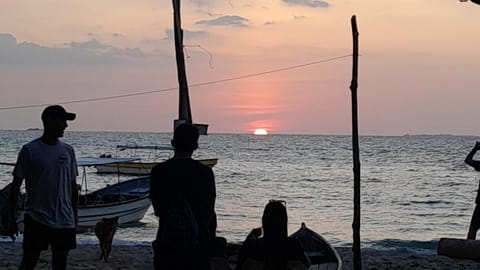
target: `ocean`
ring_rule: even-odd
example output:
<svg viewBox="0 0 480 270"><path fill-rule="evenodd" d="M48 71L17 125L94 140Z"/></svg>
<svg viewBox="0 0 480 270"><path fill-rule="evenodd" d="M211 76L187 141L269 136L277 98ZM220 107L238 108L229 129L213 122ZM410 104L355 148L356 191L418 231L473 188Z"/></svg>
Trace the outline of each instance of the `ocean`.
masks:
<svg viewBox="0 0 480 270"><path fill-rule="evenodd" d="M353 200L353 181L351 137L330 135L277 135L259 136L244 134L212 134L200 138L200 146L193 158L218 158L218 162L213 169L216 177L217 196L216 209L218 221L217 235L225 237L229 242L241 242L252 228L260 226L263 209L269 199L286 200L290 232L296 231L302 222L325 237L335 246L349 246L352 242ZM401 136L360 136L361 180L361 229L362 247L384 249L407 250L417 252L435 252L436 243L440 237L465 238L473 208L480 174L462 162L478 138L470 136L426 135ZM168 133L102 132L67 132L62 140L74 146L77 157L97 157L104 153L116 155L115 146L121 144L156 145L168 145L172 136ZM140 224L119 227L115 236L114 244L148 245L155 237L157 220L150 208ZM41 135L39 130L21 131L0 131L0 162L15 162L18 151L23 144ZM89 190L103 187L118 180L116 176L97 175L94 168L86 168ZM0 166L0 187L5 186L11 179L12 166ZM79 243L97 243L92 230L78 235ZM172 154L168 153L161 158L166 158ZM9 241L4 236L0 241Z"/></svg>

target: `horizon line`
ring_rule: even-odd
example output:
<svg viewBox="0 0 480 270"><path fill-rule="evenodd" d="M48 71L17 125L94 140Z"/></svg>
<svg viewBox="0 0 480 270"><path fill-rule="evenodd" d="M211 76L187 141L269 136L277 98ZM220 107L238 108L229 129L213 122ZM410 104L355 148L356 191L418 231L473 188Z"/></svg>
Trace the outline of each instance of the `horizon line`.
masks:
<svg viewBox="0 0 480 270"><path fill-rule="evenodd" d="M475 137L479 137L480 135L465 134L445 133L414 133L392 134L385 134L365 133L358 136L365 137L369 136L374 137L397 137L420 136L448 136ZM81 130L71 129L64 132L92 132L119 133L155 133L172 134L172 131L153 131L143 130L139 131L133 130ZM269 132L268 135L261 135L264 136L287 135L310 136L352 136L351 134L345 133L340 133L336 134L332 133L324 133L298 132L283 132L275 133ZM217 132L210 132L205 136L212 135L248 135L259 136L252 133L246 132L239 132L219 131ZM0 128L0 131L42 131L43 128L11 129L6 129Z"/></svg>

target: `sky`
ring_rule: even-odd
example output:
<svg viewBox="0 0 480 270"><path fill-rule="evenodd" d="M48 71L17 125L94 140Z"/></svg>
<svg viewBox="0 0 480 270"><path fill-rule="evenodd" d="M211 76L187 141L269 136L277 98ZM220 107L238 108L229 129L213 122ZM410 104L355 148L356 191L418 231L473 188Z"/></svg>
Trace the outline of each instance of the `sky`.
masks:
<svg viewBox="0 0 480 270"><path fill-rule="evenodd" d="M443 134L480 135L480 125L476 124L480 98L480 5L456 0L404 0L400 1L338 0L183 0L181 9L187 70L193 119L196 123L208 123L210 133L252 133L255 129L264 128L271 134L351 134L351 94L349 88L351 79L352 51L351 16L356 14L360 44L358 102L360 135ZM173 35L173 11L171 1L128 0L2 0L0 4L0 130L41 128L40 113L46 104L63 104L67 110L77 113L77 119L70 123L69 129L83 131L136 131L171 132L178 113L178 96Z"/></svg>

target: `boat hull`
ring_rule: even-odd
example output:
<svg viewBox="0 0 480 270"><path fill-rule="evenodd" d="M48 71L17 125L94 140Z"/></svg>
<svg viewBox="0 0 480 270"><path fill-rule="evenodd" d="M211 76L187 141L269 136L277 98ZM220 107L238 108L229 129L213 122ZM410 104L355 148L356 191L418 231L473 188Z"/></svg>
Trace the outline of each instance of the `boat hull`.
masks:
<svg viewBox="0 0 480 270"><path fill-rule="evenodd" d="M93 226L103 218L119 217L118 223L121 224L139 221L143 218L151 203L149 196L149 177L141 177L121 182L80 196L78 214L79 219L78 224L79 227L86 227Z"/></svg>
<svg viewBox="0 0 480 270"><path fill-rule="evenodd" d="M311 266L308 270L338 270L342 269L342 260L338 253L332 245L322 236L306 227L306 226L303 222L301 228L289 237L295 238L299 241L302 247L309 258L311 262Z"/></svg>
<svg viewBox="0 0 480 270"><path fill-rule="evenodd" d="M114 184L98 190L85 194L79 196L78 217L78 230L82 232L85 228L95 226L95 224L105 218L119 217L118 224L125 224L139 221L143 218L151 204L149 196L149 177L139 177ZM0 215L0 235L8 233L5 226L8 222L8 215ZM17 222L20 232L23 232L23 222L24 212L22 207L18 212ZM8 186L0 192L0 203L5 207L8 194ZM22 196L22 201L18 204L24 206L25 196Z"/></svg>
<svg viewBox="0 0 480 270"><path fill-rule="evenodd" d="M105 218L119 217L118 223L122 224L140 221L144 216L151 204L148 194L137 198L121 202L101 205L90 205L82 207L79 207L78 216L78 227L90 227L95 225L99 221Z"/></svg>
<svg viewBox="0 0 480 270"><path fill-rule="evenodd" d="M96 165L97 173L107 173L105 174L113 173L117 174L118 173L122 174L135 175L148 175L153 167L161 162L121 162L122 163ZM211 167L216 166L218 159L201 159L200 162L205 165Z"/></svg>

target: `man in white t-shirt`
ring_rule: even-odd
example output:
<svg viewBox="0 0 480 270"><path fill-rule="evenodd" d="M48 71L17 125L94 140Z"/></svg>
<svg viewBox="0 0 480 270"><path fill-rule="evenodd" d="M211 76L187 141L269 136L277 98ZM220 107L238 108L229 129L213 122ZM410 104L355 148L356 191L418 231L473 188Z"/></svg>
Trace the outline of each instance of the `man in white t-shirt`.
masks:
<svg viewBox="0 0 480 270"><path fill-rule="evenodd" d="M78 193L76 179L78 172L74 150L71 146L59 140L67 126L67 120L74 120L76 115L68 112L60 105L52 105L44 109L41 116L44 128L42 136L24 145L19 153L16 165L13 172L13 179L11 191L9 198L10 206L9 211L10 219L9 233L13 237L19 232L15 220L16 205L20 187L25 178L25 188L27 197L25 205L23 249L23 258L19 269L34 269L42 250L46 250L50 246L52 250L52 270L66 269L67 257L70 250L76 248L77 205Z"/></svg>

